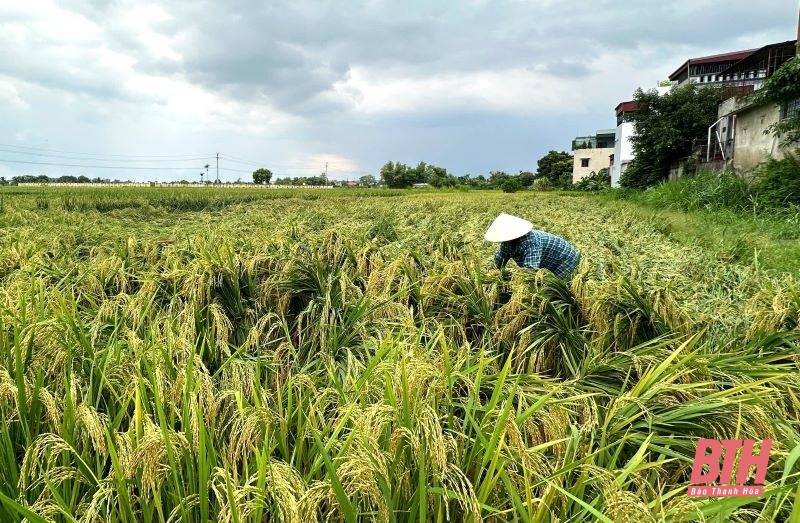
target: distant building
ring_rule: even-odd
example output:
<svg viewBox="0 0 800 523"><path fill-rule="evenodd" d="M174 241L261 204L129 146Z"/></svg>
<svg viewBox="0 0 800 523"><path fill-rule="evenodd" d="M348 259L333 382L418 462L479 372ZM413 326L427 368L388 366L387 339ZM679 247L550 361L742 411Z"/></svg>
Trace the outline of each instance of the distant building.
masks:
<svg viewBox="0 0 800 523"><path fill-rule="evenodd" d="M747 92L737 92L720 104L718 111L719 120L713 127L703 160L731 165L738 170L749 171L770 157L779 158L787 152L780 144L780 139L770 133L763 132L770 126L782 120L800 115L800 98L782 107L778 105L755 105ZM726 83L735 87L750 85L756 90L787 61L799 53L798 39L785 42L767 45L752 53L746 58L723 71ZM800 34L800 23L797 30Z"/></svg>
<svg viewBox="0 0 800 523"><path fill-rule="evenodd" d="M576 137L572 142L573 160L573 172L572 181L575 183L588 176L599 171L604 168L610 169L615 151L616 133L614 129L598 130L595 135L589 136Z"/></svg>
<svg viewBox="0 0 800 523"><path fill-rule="evenodd" d="M703 86L707 85L721 87L751 87L750 91L757 89L779 68L788 60L795 56L797 40L791 40L785 42L770 44L760 48L689 59L668 77L678 85L693 83Z"/></svg>
<svg viewBox="0 0 800 523"><path fill-rule="evenodd" d="M682 85L687 83L708 84L721 84L724 80L725 75L721 73L738 62L748 57L754 53L756 49L740 51L707 56L689 59L670 75L669 79L677 85Z"/></svg>
<svg viewBox="0 0 800 523"><path fill-rule="evenodd" d="M634 134L634 128L633 123L627 120L626 116L636 111L636 104L632 101L627 101L619 104L615 109L617 126L615 134L615 139L614 160L611 169L611 183L612 187L619 187L619 181L622 175L634 158L634 154L631 139Z"/></svg>
<svg viewBox="0 0 800 523"><path fill-rule="evenodd" d="M429 187L429 184L425 183L416 183L412 185L412 188L416 188L418 189L425 188Z"/></svg>

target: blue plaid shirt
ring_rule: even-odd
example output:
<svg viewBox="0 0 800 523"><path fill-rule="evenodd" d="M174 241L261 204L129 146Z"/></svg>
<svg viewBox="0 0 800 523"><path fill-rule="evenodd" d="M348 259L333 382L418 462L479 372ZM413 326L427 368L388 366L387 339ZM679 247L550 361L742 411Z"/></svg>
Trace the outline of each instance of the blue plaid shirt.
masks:
<svg viewBox="0 0 800 523"><path fill-rule="evenodd" d="M519 239L502 243L494 256L495 264L499 270L503 268L509 259L514 259L518 266L533 269L545 268L551 271L560 278L565 279L570 276L577 266L580 260L580 255L574 247L561 237L540 230L534 230Z"/></svg>

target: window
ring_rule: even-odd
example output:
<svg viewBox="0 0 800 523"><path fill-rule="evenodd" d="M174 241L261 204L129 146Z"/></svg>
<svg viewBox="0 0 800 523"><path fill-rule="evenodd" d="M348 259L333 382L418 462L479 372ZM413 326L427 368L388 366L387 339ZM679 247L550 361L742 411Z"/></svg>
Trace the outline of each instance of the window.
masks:
<svg viewBox="0 0 800 523"><path fill-rule="evenodd" d="M581 161L581 167L589 167L590 158L582 158Z"/></svg>
<svg viewBox="0 0 800 523"><path fill-rule="evenodd" d="M784 107L782 118L784 119L800 117L800 98L798 98L786 104Z"/></svg>

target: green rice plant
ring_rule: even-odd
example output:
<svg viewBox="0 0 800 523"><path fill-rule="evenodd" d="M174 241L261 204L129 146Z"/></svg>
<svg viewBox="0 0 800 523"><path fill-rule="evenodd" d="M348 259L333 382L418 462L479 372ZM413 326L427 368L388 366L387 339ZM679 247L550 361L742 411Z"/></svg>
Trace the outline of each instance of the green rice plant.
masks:
<svg viewBox="0 0 800 523"><path fill-rule="evenodd" d="M26 188L6 198L0 234L0 520L160 522L239 521L613 521L789 521L797 497L800 390L795 275L774 276L699 248L683 246L629 209L580 195L527 198L496 193L308 192L282 190ZM685 498L698 437L774 439L764 498L717 499ZM583 263L570 283L510 265L504 273L490 268L492 246L479 241L487 222L500 210L540 217L538 226L569 238L582 250ZM61 203L43 212L33 211L36 197Z"/></svg>

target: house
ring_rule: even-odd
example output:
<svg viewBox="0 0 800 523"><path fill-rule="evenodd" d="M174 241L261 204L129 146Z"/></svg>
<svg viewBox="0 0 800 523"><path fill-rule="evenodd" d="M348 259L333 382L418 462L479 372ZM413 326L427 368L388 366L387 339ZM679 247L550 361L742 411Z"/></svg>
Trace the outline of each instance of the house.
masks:
<svg viewBox="0 0 800 523"><path fill-rule="evenodd" d="M676 85L683 85L687 83L692 83L704 85L722 85L725 81L726 75L722 73L732 66L752 55L757 49L739 51L694 58L690 58L671 74L668 78Z"/></svg>
<svg viewBox="0 0 800 523"><path fill-rule="evenodd" d="M757 105L747 93L739 93L739 96L732 96L721 103L718 110L718 120L710 128L705 161L711 162L719 156L724 164L733 166L736 170L749 171L770 157L779 158L787 152L780 144L779 138L765 131L772 125L784 119L794 117L800 114L800 98L782 107L777 105ZM732 78L731 82L737 81L746 82L757 81L752 84L754 89L759 88L777 69L794 56L800 54L798 39L780 43L767 45L722 72L725 78Z"/></svg>
<svg viewBox="0 0 800 523"><path fill-rule="evenodd" d="M769 78L787 61L795 56L797 40L791 40L785 42L770 44L754 51L746 57L731 65L719 73L718 82L727 87L736 87L753 86L754 90L759 88Z"/></svg>
<svg viewBox="0 0 800 523"><path fill-rule="evenodd" d="M633 123L628 120L626 116L636 111L636 104L632 101L626 101L619 104L615 109L617 126L615 136L614 160L611 169L611 183L612 187L619 187L619 181L622 174L634 158L634 154L631 139L634 134L634 130Z"/></svg>
<svg viewBox="0 0 800 523"><path fill-rule="evenodd" d="M576 137L572 142L573 158L573 173L572 180L574 184L582 179L605 168L610 169L615 148L616 134L615 129L608 129L604 130L598 130L595 135L589 136Z"/></svg>
<svg viewBox="0 0 800 523"><path fill-rule="evenodd" d="M429 187L429 184L427 183L414 183L411 188L420 189Z"/></svg>

